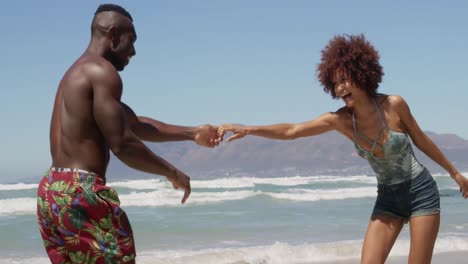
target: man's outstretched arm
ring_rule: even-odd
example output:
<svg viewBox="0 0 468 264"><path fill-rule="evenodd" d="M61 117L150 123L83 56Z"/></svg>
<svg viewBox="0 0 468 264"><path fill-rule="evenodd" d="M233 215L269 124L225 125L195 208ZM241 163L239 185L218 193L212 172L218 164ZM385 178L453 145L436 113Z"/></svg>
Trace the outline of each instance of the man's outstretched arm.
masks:
<svg viewBox="0 0 468 264"><path fill-rule="evenodd" d="M223 139L223 134L218 133L218 127L206 124L194 127L173 125L169 124L147 117L137 116L131 108L122 102L122 107L124 108L132 130L139 138L146 141L155 142L180 141L191 140L202 146L209 147L217 146Z"/></svg>
<svg viewBox="0 0 468 264"><path fill-rule="evenodd" d="M183 204L190 194L190 178L184 173L162 158L153 153L132 131L128 122L125 111L120 103L120 99L122 91L122 86L120 78L115 70L110 65L92 67L92 76L91 80L93 87L93 113L98 127L113 154L128 166L144 172L166 176L175 188L182 188L185 192L182 202Z"/></svg>

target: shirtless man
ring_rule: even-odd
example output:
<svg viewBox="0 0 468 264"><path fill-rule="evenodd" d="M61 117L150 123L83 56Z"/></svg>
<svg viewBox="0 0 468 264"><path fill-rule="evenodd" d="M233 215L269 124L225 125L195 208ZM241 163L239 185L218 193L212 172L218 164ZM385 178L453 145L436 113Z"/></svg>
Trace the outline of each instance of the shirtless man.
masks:
<svg viewBox="0 0 468 264"><path fill-rule="evenodd" d="M131 15L120 6L107 4L98 7L91 25L92 36L88 48L68 70L61 81L57 91L52 116L50 130L50 143L52 159L52 167L41 180L38 191L38 221L46 250L52 263L63 263L67 262L80 263L134 263L136 257L132 230L125 213L120 207L118 196L114 190L106 186L106 171L109 160L110 151L129 167L149 173L166 176L176 189L181 188L185 193L182 199L183 204L190 195L190 178L168 162L155 154L143 144L142 140L155 142L168 141L194 140L197 144L207 147L215 147L222 139L222 135L217 133L218 128L210 125L203 125L196 127L187 127L171 125L145 117L137 117L130 107L121 102L122 84L118 71L122 71L136 53L134 43L137 38Z"/></svg>

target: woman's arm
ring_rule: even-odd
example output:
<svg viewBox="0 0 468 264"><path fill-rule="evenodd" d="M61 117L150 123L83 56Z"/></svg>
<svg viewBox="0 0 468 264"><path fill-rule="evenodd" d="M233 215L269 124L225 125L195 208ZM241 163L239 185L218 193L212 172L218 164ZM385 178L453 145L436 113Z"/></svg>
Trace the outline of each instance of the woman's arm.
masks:
<svg viewBox="0 0 468 264"><path fill-rule="evenodd" d="M461 191L464 198L468 198L468 180L464 176L460 174L454 166L449 162L445 156L432 140L422 131L417 122L411 113L409 107L403 98L399 96L393 96L393 108L397 111L401 121L404 130L408 133L412 140L415 146L423 152L434 161L444 168L457 183L460 187L460 191Z"/></svg>
<svg viewBox="0 0 468 264"><path fill-rule="evenodd" d="M286 140L292 140L297 138L318 135L338 128L338 113L326 113L316 119L302 123L293 124L291 123L284 123L260 126L246 126L234 124L223 124L220 128L221 133L230 132L234 134L226 140L230 141L241 138L247 135L251 135L273 139Z"/></svg>

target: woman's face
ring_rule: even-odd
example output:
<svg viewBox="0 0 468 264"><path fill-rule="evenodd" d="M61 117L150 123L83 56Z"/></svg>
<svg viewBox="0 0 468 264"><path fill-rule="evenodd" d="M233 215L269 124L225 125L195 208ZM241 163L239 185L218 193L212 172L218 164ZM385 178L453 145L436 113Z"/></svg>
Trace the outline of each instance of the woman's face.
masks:
<svg viewBox="0 0 468 264"><path fill-rule="evenodd" d="M352 80L346 77L346 74L336 74L334 80L335 78L334 84L335 82L335 94L340 98L341 98L347 107L353 107L355 104L356 100L358 101L364 97L365 97L365 92L357 87L356 86L352 81Z"/></svg>

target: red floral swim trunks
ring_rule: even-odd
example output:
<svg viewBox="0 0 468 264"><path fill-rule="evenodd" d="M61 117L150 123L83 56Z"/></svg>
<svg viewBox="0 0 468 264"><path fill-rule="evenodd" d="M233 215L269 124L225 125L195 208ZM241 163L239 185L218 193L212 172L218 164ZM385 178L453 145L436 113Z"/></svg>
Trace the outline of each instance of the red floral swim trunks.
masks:
<svg viewBox="0 0 468 264"><path fill-rule="evenodd" d="M133 263L136 255L132 230L126 214L120 207L120 202L116 193L112 188L105 186L105 180L96 174L81 170L73 169L53 168L48 171L39 184L37 212L39 227L47 253L52 263Z"/></svg>

